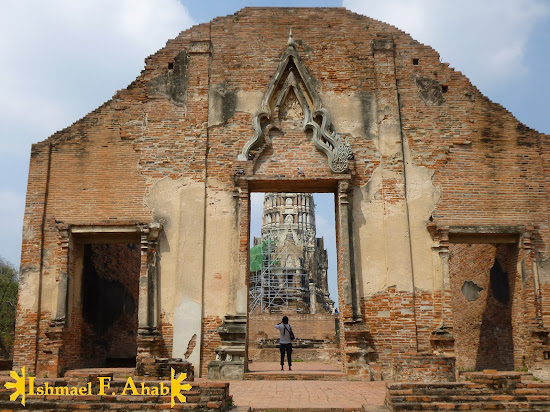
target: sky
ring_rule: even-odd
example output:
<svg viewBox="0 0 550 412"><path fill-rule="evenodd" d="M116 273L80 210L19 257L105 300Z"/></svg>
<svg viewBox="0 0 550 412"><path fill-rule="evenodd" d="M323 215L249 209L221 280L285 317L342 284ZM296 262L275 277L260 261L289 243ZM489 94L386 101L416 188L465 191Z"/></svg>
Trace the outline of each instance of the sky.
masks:
<svg viewBox="0 0 550 412"><path fill-rule="evenodd" d="M140 74L146 57L164 46L167 40L195 24L207 22L216 17L231 14L246 6L302 6L345 7L353 11L391 24L411 34L413 38L436 49L443 61L465 74L481 92L513 113L522 123L541 132L550 134L550 81L547 76L550 65L550 0L377 0L297 1L76 0L1 0L0 7L0 214L3 232L0 238L0 256L19 267L25 193L31 144L45 139L55 132L70 125L111 98L117 90L125 88ZM330 197L318 200L318 235L328 236L335 219L328 214L334 202Z"/></svg>

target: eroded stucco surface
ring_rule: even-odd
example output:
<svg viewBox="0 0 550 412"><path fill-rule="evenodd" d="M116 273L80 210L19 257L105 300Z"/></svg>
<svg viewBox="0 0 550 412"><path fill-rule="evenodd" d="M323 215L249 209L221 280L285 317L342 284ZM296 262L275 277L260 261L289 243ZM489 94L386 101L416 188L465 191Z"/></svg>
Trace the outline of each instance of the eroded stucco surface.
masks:
<svg viewBox="0 0 550 412"><path fill-rule="evenodd" d="M146 199L146 203L153 213L155 220L163 224L163 234L160 240L159 281L160 296L159 309L166 322L173 322L174 338L173 353L174 357L184 357L189 341L196 334L198 338L196 348L200 348L202 309L203 268L204 212L205 193L203 183L184 178L175 180L164 178L154 183ZM199 350L195 349L188 359L200 363Z"/></svg>

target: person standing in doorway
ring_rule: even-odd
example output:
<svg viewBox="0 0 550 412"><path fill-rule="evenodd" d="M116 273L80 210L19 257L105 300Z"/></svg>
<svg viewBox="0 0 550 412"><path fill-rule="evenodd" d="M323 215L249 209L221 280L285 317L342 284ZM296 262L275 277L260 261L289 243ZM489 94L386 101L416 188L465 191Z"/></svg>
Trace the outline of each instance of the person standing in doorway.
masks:
<svg viewBox="0 0 550 412"><path fill-rule="evenodd" d="M293 334L291 325L288 322L288 317L284 316L281 322L274 326L280 331L280 343L281 365L281 370L284 370L284 364L285 354L286 352L289 367L289 371L291 371L292 361L291 359L292 347ZM292 333L292 338L290 337Z"/></svg>

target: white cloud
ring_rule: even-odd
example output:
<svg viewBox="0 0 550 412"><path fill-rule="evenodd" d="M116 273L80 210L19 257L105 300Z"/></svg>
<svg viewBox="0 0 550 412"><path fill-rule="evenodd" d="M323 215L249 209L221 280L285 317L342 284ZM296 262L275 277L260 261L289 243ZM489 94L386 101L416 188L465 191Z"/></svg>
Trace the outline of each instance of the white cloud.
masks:
<svg viewBox="0 0 550 412"><path fill-rule="evenodd" d="M178 0L48 0L4 0L0 7L0 53L3 63L0 67L0 77L2 84L2 94L0 98L0 151L4 153L19 153L28 151L29 143L45 139L52 133L69 125L110 98L117 90L125 87L138 76L144 65L144 58L165 46L166 40L174 37L193 23L187 11Z"/></svg>
<svg viewBox="0 0 550 412"><path fill-rule="evenodd" d="M144 66L144 58L165 46L167 40L175 37L194 23L184 6L177 0L2 0L0 4L0 108L0 152L3 156L0 167L0 211L4 233L0 242L0 255L17 265L19 261L25 188L23 184L27 170L31 143L43 140L58 130L65 128L112 97L117 90L125 88L139 75Z"/></svg>
<svg viewBox="0 0 550 412"><path fill-rule="evenodd" d="M321 213L327 213L324 211L319 211L317 210L315 214L316 230L316 237L325 237L325 242L331 242L335 241L335 224L334 219L330 220L329 219L335 216L327 216Z"/></svg>
<svg viewBox="0 0 550 412"><path fill-rule="evenodd" d="M391 24L408 33L415 39L436 49L441 54L441 60L462 71L478 86L486 92L502 86L506 82L528 74L529 68L524 58L524 53L527 43L535 25L550 13L550 2L539 0L470 0L454 1L428 0L388 0L382 1L344 0L343 5L351 10Z"/></svg>

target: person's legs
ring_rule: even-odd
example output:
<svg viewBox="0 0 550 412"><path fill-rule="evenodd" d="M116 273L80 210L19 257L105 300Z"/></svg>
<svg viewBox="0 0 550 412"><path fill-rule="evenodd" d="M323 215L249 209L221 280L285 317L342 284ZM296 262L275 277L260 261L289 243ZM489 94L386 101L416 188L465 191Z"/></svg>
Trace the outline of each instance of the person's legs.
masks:
<svg viewBox="0 0 550 412"><path fill-rule="evenodd" d="M287 349L287 357L289 366L289 370L291 370L292 362L291 358L292 348L292 344L288 344Z"/></svg>
<svg viewBox="0 0 550 412"><path fill-rule="evenodd" d="M280 359L281 366L281 370L283 370L284 364L285 349L285 345L284 344L280 344L279 349L280 349L281 361Z"/></svg>

